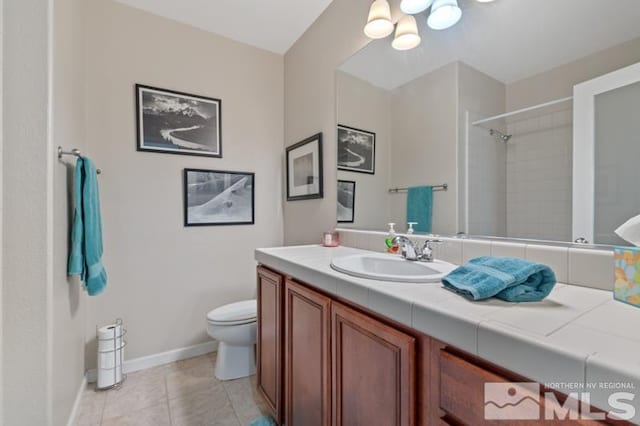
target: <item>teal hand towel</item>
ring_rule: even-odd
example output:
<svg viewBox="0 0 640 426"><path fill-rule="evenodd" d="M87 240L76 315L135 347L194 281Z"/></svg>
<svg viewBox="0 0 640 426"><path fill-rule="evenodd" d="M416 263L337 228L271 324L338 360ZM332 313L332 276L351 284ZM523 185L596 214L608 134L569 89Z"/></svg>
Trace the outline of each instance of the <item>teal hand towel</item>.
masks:
<svg viewBox="0 0 640 426"><path fill-rule="evenodd" d="M86 158L77 158L74 183L74 199L75 204L71 240L71 246L68 264L68 275L76 275L80 277L89 295L93 296L101 293L106 286L107 276L101 260L103 252L99 194L96 169L92 161Z"/></svg>
<svg viewBox="0 0 640 426"><path fill-rule="evenodd" d="M407 202L407 222L417 222L417 225L414 225L414 231L421 232L430 233L432 229L433 194L433 188L430 186L421 186L419 187L411 187L408 189Z"/></svg>
<svg viewBox="0 0 640 426"><path fill-rule="evenodd" d="M549 267L543 264L531 262L523 259L507 257L480 257L471 260L466 264L459 267L443 278L442 283L448 288L464 295L474 300L481 300L494 297L511 302L532 302L539 301L548 296L556 283L555 274Z"/></svg>

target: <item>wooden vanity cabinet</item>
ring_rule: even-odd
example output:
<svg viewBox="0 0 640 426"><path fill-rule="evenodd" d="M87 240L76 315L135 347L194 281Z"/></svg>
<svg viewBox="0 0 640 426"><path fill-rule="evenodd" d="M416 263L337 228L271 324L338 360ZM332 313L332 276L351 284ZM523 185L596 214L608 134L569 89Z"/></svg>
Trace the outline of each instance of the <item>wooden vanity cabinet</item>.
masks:
<svg viewBox="0 0 640 426"><path fill-rule="evenodd" d="M285 288L285 368L285 423L289 425L308 425L329 426L331 422L331 375L330 348L331 326L331 299L287 278Z"/></svg>
<svg viewBox="0 0 640 426"><path fill-rule="evenodd" d="M263 267L258 267L258 283L257 384L278 424L292 426L343 426L362 425L411 426L415 424L416 410L416 339L389 325L337 301L290 278L285 278Z"/></svg>
<svg viewBox="0 0 640 426"><path fill-rule="evenodd" d="M284 277L265 268L258 267L258 386L279 425L296 426L364 426L499 425L630 424L625 422L574 420L541 420L518 421L489 421L484 419L484 383L530 382L527 379L372 312L316 290L293 279ZM543 415L545 400L540 398L540 408ZM565 396L557 394L562 404Z"/></svg>
<svg viewBox="0 0 640 426"><path fill-rule="evenodd" d="M408 426L415 424L415 397L416 393L415 376L415 349L416 343L414 338L371 317L334 301L331 311L332 334L333 426L369 425Z"/></svg>
<svg viewBox="0 0 640 426"><path fill-rule="evenodd" d="M283 323L283 280L282 276L263 267L259 266L257 272L257 386L270 410L272 416L278 423L282 424L282 395L283 341L282 331Z"/></svg>

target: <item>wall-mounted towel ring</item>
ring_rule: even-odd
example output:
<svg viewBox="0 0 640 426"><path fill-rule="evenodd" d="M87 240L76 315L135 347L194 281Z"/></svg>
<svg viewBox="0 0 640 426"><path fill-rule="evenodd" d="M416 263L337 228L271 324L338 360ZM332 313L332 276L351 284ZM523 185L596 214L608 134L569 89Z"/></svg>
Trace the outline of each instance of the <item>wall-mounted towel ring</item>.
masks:
<svg viewBox="0 0 640 426"><path fill-rule="evenodd" d="M60 146L59 145L57 151L58 155L58 159L63 159L61 158L65 155L71 155L79 158L82 157L80 149L74 148L69 151L64 151L62 147ZM99 169L96 169L97 174L101 174L101 169L97 168Z"/></svg>

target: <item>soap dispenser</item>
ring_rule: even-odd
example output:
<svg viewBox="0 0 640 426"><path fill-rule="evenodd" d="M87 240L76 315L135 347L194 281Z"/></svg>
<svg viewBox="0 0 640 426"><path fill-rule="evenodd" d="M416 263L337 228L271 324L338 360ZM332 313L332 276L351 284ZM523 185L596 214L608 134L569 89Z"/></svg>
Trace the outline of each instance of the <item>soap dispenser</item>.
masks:
<svg viewBox="0 0 640 426"><path fill-rule="evenodd" d="M408 222L408 228L407 233L408 235L412 235L414 232L413 226L418 224L418 222Z"/></svg>
<svg viewBox="0 0 640 426"><path fill-rule="evenodd" d="M385 239L385 243L387 248L387 252L390 253L394 253L392 254L398 253L399 249L399 246L393 242L393 240L396 236L396 232L394 228L395 224L396 223L388 223L389 229L387 238Z"/></svg>

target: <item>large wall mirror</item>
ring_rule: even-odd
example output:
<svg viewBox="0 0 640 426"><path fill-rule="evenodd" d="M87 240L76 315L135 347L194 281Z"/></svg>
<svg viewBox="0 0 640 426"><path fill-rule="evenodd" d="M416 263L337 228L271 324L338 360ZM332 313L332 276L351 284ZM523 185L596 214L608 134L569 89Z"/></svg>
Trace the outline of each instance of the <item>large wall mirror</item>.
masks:
<svg viewBox="0 0 640 426"><path fill-rule="evenodd" d="M422 43L410 51L397 51L391 45L392 36L371 42L336 69L338 161L338 215L342 227L385 231L387 222L396 222L398 230L404 231L409 220L426 222L418 230L443 235L463 233L467 235L570 242L582 237L594 244L624 244L612 231L629 218L640 213L640 64L640 18L640 2L632 0L543 0L499 0L489 3L460 0L463 16L456 26L439 32L426 26L426 16L416 15ZM407 212L408 187L430 187L430 197L415 191L411 196L427 207L416 215L412 204Z"/></svg>

